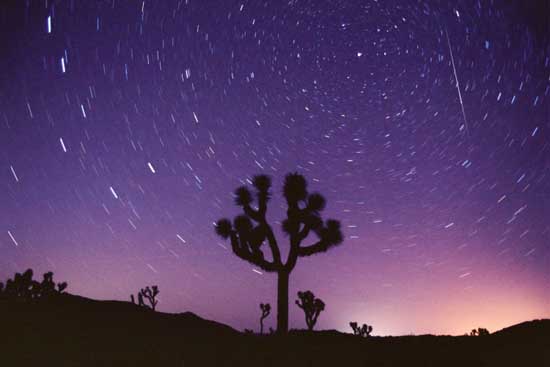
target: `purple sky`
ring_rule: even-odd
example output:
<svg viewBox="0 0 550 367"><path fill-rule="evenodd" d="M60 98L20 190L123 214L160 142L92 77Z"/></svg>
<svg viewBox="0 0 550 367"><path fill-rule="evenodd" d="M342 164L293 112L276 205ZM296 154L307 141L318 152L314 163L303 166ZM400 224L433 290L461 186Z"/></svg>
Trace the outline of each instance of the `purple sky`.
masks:
<svg viewBox="0 0 550 367"><path fill-rule="evenodd" d="M461 334L479 325L494 330L528 319L550 317L550 35L545 15L550 13L549 1L341 1L125 0L83 1L8 0L0 9L0 280L32 266L38 274L52 269L57 279L69 281L69 291L94 298L126 300L141 287L157 283L161 289L159 310L173 312L191 311L238 328L258 328L261 302L276 303L276 275L261 272L234 256L213 230L213 221L238 214L231 192L259 172L272 175L275 186L269 214L275 226L284 215L280 194L283 176L292 170L305 174L313 191L321 191L329 202L324 216L342 220L345 243L327 253L301 260L291 277L290 327L305 327L302 311L293 304L297 290L310 289L328 304L317 327L347 330L349 321L372 324L375 334L440 333ZM274 314L265 323L274 326Z"/></svg>

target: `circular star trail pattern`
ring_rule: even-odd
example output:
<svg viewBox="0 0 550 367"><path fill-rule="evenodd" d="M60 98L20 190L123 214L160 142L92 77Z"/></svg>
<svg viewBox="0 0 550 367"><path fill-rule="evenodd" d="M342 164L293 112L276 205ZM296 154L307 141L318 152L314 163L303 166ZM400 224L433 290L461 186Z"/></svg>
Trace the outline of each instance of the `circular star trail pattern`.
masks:
<svg viewBox="0 0 550 367"><path fill-rule="evenodd" d="M323 193L329 202L324 216L342 220L345 242L327 253L300 260L290 282L290 327L304 328L303 314L293 303L297 291L310 289L327 303L317 327L346 330L350 321L373 324L376 334L424 333L462 333L479 326L495 330L523 320L550 316L550 111L550 55L547 1L342 1L246 1L182 0L28 1L9 1L1 8L0 105L0 278L31 267L38 273L53 270L57 279L69 281L69 291L94 298L129 300L129 295L145 285L159 284L161 311L172 312L192 311L239 328L257 328L260 303L276 303L276 277L234 257L228 244L214 234L213 224L218 218L238 215L231 192L259 173L272 175L275 188L268 214L283 245L286 240L279 228L284 212L280 186L286 172L298 171L308 178L310 190ZM274 326L274 314L265 323Z"/></svg>

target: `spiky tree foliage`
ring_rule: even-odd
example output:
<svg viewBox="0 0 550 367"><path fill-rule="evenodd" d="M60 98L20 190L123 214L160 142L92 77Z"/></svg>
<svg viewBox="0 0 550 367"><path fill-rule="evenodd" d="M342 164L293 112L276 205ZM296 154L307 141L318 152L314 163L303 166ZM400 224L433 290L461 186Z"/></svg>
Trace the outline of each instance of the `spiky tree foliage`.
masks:
<svg viewBox="0 0 550 367"><path fill-rule="evenodd" d="M276 272L278 276L277 323L277 332L285 334L288 330L288 295L289 275L296 266L298 258L309 256L325 251L341 243L343 239L339 221L333 220L322 221L321 212L325 206L325 199L318 193L308 193L306 179L301 175L296 173L286 174L283 191L283 195L287 204L287 216L283 223L283 230L288 235L290 248L285 262L282 258L280 248L271 226L266 219L267 207L270 197L271 179L265 175L254 176L253 183L255 190L255 198L247 187L239 187L235 192L235 204L243 209L243 214L236 217L232 222L228 219L221 219L216 223L215 230L218 235L225 239L230 239L232 250L235 255L268 272ZM304 240L312 233L316 235L317 239L313 244L303 245ZM269 249L270 255L266 258L264 251L265 246ZM255 206L251 205L256 200Z"/></svg>
<svg viewBox="0 0 550 367"><path fill-rule="evenodd" d="M158 304L158 300L156 300L156 296L159 294L159 290L157 285L151 287L147 286L146 288L140 290L141 299L140 303L143 303L143 298L147 299L150 305L150 307L154 312L156 309L156 305Z"/></svg>
<svg viewBox="0 0 550 367"><path fill-rule="evenodd" d="M67 287L67 282L59 283L57 290L55 284L53 281L53 273L49 272L44 274L42 282L39 282L33 279L33 273L32 269L28 269L23 273L16 273L12 279L8 279L5 285L2 285L0 292L6 300L7 299L25 301L40 299L45 299L62 293Z"/></svg>
<svg viewBox="0 0 550 367"><path fill-rule="evenodd" d="M298 292L298 296L299 300L296 300L296 304L304 311L308 330L312 331L316 323L319 315L325 308L324 302L320 299L316 298L314 294L310 291L306 291L304 292Z"/></svg>
<svg viewBox="0 0 550 367"><path fill-rule="evenodd" d="M364 324L360 327L359 327L357 322L350 322L350 326L353 330L354 335L362 337L369 337L372 331L373 331L373 327L369 325L365 324Z"/></svg>
<svg viewBox="0 0 550 367"><path fill-rule="evenodd" d="M270 314L271 308L270 304L268 303L264 304L262 303L261 302L260 307L262 313L260 319L260 334L263 334L263 320Z"/></svg>

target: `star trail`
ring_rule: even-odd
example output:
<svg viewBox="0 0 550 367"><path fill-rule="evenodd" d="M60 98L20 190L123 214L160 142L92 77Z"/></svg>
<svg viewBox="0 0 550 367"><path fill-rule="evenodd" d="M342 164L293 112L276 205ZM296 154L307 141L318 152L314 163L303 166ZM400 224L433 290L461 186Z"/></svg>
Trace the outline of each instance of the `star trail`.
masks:
<svg viewBox="0 0 550 367"><path fill-rule="evenodd" d="M301 312L294 304L298 290L312 289L327 304L317 328L347 330L350 320L374 325L374 334L443 333L462 334L478 326L493 331L520 321L550 316L550 38L548 1L365 1L101 0L9 0L0 8L0 279L32 267L37 275L52 270L56 279L69 282L68 292L94 298L126 300L144 285L159 284L159 311L190 312L240 328L256 328L259 303L276 304L276 277L238 259L213 230L216 219L237 215L232 193L237 186L250 184L253 174L270 174L275 185L268 215L279 239L285 238L280 226L285 210L281 192L285 173L297 171L307 177L311 189L327 196L326 216L341 220L345 239L341 247L300 261L290 280L290 327L304 328ZM275 325L274 316L265 320L266 328Z"/></svg>

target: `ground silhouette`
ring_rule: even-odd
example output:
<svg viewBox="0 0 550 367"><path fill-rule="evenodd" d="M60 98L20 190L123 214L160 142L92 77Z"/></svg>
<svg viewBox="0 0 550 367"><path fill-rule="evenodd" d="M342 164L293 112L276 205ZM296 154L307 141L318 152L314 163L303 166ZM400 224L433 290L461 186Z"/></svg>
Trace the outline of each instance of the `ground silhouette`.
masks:
<svg viewBox="0 0 550 367"><path fill-rule="evenodd" d="M301 175L296 173L286 174L284 184L283 193L287 206L287 217L283 222L283 230L289 237L290 248L286 262L282 259L280 246L266 217L267 211L267 204L271 196L271 180L269 176L261 175L254 176L252 182L256 192L257 208L251 207L254 199L247 187L242 186L235 190L235 204L243 209L243 214L236 217L232 223L229 219L222 219L217 222L215 227L216 233L225 239L230 239L232 249L234 254L242 259L255 265L267 272L277 272L278 276L277 311L277 332L282 335L288 331L288 299L289 277L296 265L299 257L305 257L326 251L342 242L343 238L339 222L331 219L324 222L320 214L325 207L326 201L324 197L317 193L308 193L306 179ZM319 241L307 246L302 246L302 242L308 237L311 232L317 235ZM262 249L265 241L269 247L271 260L266 259Z"/></svg>
<svg viewBox="0 0 550 367"><path fill-rule="evenodd" d="M291 331L285 336L241 333L228 326L201 318L193 313L169 314L151 310L128 302L114 301L98 301L68 294L61 294L53 298L28 302L0 300L0 366L95 366L307 366L333 366L337 365L376 366L550 366L550 320L540 320L523 323L483 337L459 336L414 336L361 338L350 334L333 331Z"/></svg>

